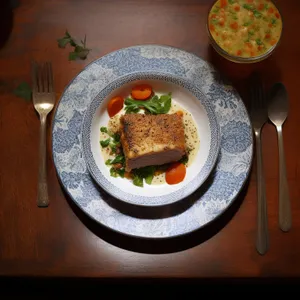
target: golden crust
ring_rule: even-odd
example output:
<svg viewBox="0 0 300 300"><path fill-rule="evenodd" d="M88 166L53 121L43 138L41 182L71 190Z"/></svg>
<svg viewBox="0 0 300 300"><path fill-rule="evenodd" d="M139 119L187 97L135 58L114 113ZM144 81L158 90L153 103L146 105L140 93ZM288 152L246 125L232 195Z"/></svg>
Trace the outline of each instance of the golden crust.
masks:
<svg viewBox="0 0 300 300"><path fill-rule="evenodd" d="M185 140L183 120L182 116L175 113L176 114L161 114L157 115L139 114L126 114L120 117L121 141L127 165L130 159L134 159L135 160L142 156L158 153L159 154L172 150L177 150L185 154Z"/></svg>

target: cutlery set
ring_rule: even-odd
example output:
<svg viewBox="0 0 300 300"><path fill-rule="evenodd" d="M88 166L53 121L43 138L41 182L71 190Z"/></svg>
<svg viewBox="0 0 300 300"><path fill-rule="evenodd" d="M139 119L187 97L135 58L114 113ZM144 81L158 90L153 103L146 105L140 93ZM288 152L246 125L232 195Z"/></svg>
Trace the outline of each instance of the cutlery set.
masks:
<svg viewBox="0 0 300 300"><path fill-rule="evenodd" d="M282 127L288 115L288 97L286 89L282 83L275 83L268 94L265 93L263 84L260 79L256 76L251 88L251 101L250 116L255 137L257 168L257 196L258 200L257 209L257 230L256 249L261 254L265 254L269 248L269 243L268 220L265 181L263 167L263 163L261 141L261 132L266 122L269 120L276 128L278 136L279 160L279 226L282 231L286 232L290 230L292 222L291 217L291 211L286 170L284 150L282 131Z"/></svg>

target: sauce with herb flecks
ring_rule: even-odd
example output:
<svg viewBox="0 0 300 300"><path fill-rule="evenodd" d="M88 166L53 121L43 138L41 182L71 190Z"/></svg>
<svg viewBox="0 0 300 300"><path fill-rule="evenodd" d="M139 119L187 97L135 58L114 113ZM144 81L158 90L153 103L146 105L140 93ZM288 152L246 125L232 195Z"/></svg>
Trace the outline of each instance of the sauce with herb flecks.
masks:
<svg viewBox="0 0 300 300"><path fill-rule="evenodd" d="M242 57L253 57L262 55L278 43L282 30L282 23L281 16L277 8L271 1L265 0L218 0L213 6L209 14L209 30L216 43L224 50L231 55Z"/></svg>
<svg viewBox="0 0 300 300"><path fill-rule="evenodd" d="M185 135L185 139L188 161L186 164L187 167L191 165L198 152L200 145L200 141L198 133L197 126L191 114L180 105L172 99L172 105L168 113L168 114L172 114L178 112L182 112L183 118L184 127ZM122 110L117 114L109 120L108 127L107 125L109 131L114 133L119 131L120 123L120 116L125 112ZM165 176L165 172L161 172L160 174L155 174L151 184L153 185L157 185L166 183ZM112 154L109 147L104 148L100 147L104 160L113 159L115 154ZM108 134L100 131L100 140L104 140L110 137Z"/></svg>

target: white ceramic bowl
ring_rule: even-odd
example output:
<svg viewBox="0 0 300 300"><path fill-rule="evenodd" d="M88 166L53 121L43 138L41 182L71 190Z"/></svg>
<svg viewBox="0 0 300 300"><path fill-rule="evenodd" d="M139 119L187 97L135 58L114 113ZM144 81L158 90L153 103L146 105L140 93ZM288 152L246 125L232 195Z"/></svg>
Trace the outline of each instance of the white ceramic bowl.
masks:
<svg viewBox="0 0 300 300"><path fill-rule="evenodd" d="M207 178L211 172L216 162L219 153L220 143L220 135L218 122L210 102L198 88L191 82L185 79L169 74L157 72L138 72L121 77L107 85L92 101L86 112L83 123L82 139L84 156L90 173L99 186L116 198L132 204L146 206L157 206L170 204L183 199L191 194L199 188ZM133 86L142 83L147 83L151 85L156 93L172 93L172 101L176 102L191 113L198 128L198 133L200 140L200 147L193 162L187 169L186 177L181 183L174 185L163 184L161 185L149 185L145 184L143 188L135 186L130 180L118 177L118 178L111 177L109 169L105 164L99 144L101 126L107 126L109 119L107 111L107 104L110 99L117 95L129 95Z"/></svg>

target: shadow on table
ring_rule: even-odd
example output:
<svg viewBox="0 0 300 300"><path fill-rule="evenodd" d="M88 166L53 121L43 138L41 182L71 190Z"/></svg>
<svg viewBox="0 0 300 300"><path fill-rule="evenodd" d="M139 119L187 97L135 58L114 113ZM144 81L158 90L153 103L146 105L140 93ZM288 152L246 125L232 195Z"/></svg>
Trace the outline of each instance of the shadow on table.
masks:
<svg viewBox="0 0 300 300"><path fill-rule="evenodd" d="M228 224L239 208L246 195L249 184L249 178L245 183L243 188L235 200L225 212L213 221L205 226L191 233L177 237L164 239L152 239L128 236L117 232L105 227L92 219L87 215L70 199L68 195L64 192L66 198L69 204L77 216L83 223L88 228L95 234L107 242L124 249L137 252L155 254L171 253L185 250L198 245L204 242L212 237ZM182 203L178 206L168 210L160 215L166 217L169 212L173 209L173 213L177 210L179 214L181 209L186 209L190 205L192 205L197 197L191 197L191 200ZM124 212L124 206L128 211L129 209L126 204L122 203L117 199L114 204L118 203L123 206L122 212ZM154 212L149 213L154 215Z"/></svg>
<svg viewBox="0 0 300 300"><path fill-rule="evenodd" d="M10 36L13 26L13 8L15 8L15 1L13 1L5 0L1 2L0 9L0 50L5 45Z"/></svg>

